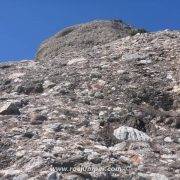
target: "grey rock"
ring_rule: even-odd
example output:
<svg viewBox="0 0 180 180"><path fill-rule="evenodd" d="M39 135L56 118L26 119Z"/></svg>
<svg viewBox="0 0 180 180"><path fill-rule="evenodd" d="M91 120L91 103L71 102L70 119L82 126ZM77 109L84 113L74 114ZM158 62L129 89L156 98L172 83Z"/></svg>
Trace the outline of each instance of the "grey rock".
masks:
<svg viewBox="0 0 180 180"><path fill-rule="evenodd" d="M101 92L95 92L94 97L99 99L103 99L104 97L103 93Z"/></svg>
<svg viewBox="0 0 180 180"><path fill-rule="evenodd" d="M45 121L47 120L47 116L39 114L35 112L31 112L30 117L30 121L32 125L37 125L41 124Z"/></svg>
<svg viewBox="0 0 180 180"><path fill-rule="evenodd" d="M174 142L180 144L180 138L176 137L174 140Z"/></svg>
<svg viewBox="0 0 180 180"><path fill-rule="evenodd" d="M30 161L25 164L24 167L23 166L25 172L30 172L31 173L37 168L39 168L43 166L44 165L44 161L40 156L38 157L34 157L31 159L30 160Z"/></svg>
<svg viewBox="0 0 180 180"><path fill-rule="evenodd" d="M130 164L131 164L131 162L130 158L129 158L125 156L120 156L119 160L123 163Z"/></svg>
<svg viewBox="0 0 180 180"><path fill-rule="evenodd" d="M57 172L52 172L48 174L47 179L48 180L60 180L60 178Z"/></svg>
<svg viewBox="0 0 180 180"><path fill-rule="evenodd" d="M167 137L163 140L168 143L170 143L174 141L169 137Z"/></svg>
<svg viewBox="0 0 180 180"><path fill-rule="evenodd" d="M21 175L14 177L13 180L28 180L28 174L21 174Z"/></svg>
<svg viewBox="0 0 180 180"><path fill-rule="evenodd" d="M137 63L139 64L143 64L141 65L148 64L152 63L152 60L150 59L144 59L146 60L141 60Z"/></svg>
<svg viewBox="0 0 180 180"><path fill-rule="evenodd" d="M127 61L140 61L140 59L143 63L144 59L148 58L148 54L143 54L135 53L133 54L125 54L122 56L122 60Z"/></svg>
<svg viewBox="0 0 180 180"><path fill-rule="evenodd" d="M21 93L29 95L30 94L42 93L44 91L42 82L40 81L28 81L30 82L25 82L25 83L16 87L16 92L20 94L23 94Z"/></svg>
<svg viewBox="0 0 180 180"><path fill-rule="evenodd" d="M48 127L49 129L55 131L53 132L57 132L61 131L62 127L62 124L60 123L53 123L55 124L50 124Z"/></svg>
<svg viewBox="0 0 180 180"><path fill-rule="evenodd" d="M180 129L180 114L178 114L177 118L176 116L175 127L178 129Z"/></svg>
<svg viewBox="0 0 180 180"><path fill-rule="evenodd" d="M151 138L146 134L138 130L131 127L123 126L119 127L119 128L114 130L114 133L113 133L116 138L120 140L124 140L137 141L150 141Z"/></svg>
<svg viewBox="0 0 180 180"><path fill-rule="evenodd" d="M86 174L88 175L81 173L74 174L76 173L72 174L74 173L69 173L71 174L64 175L63 178L65 180L86 180L84 179L90 180L91 179L90 175Z"/></svg>
<svg viewBox="0 0 180 180"><path fill-rule="evenodd" d="M96 71L92 71L90 75L91 78L101 78L102 76L100 72Z"/></svg>
<svg viewBox="0 0 180 180"><path fill-rule="evenodd" d="M121 151L125 150L125 149L127 145L127 143L125 142L121 142L123 143L119 143L111 147L109 147L109 150L114 151Z"/></svg>

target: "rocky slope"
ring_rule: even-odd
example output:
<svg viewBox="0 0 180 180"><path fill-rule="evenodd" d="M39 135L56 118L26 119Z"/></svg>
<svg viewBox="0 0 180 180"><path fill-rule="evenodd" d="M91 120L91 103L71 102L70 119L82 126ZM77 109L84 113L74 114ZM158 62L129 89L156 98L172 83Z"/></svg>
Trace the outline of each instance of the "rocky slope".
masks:
<svg viewBox="0 0 180 180"><path fill-rule="evenodd" d="M42 43L37 53L35 61L23 61L16 63L0 64L0 178L7 180L46 179L50 180L67 179L137 179L180 179L180 173L180 64L180 32L167 30L153 33L147 33L143 30L134 29L120 21L94 21L89 23L71 27L64 30Z"/></svg>

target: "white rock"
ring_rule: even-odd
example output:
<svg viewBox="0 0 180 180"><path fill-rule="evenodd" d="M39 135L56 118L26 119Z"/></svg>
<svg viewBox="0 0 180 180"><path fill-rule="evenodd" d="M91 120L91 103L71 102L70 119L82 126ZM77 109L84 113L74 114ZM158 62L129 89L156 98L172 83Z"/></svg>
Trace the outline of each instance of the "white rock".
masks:
<svg viewBox="0 0 180 180"><path fill-rule="evenodd" d="M16 158L17 156L19 158L24 156L26 152L25 150L20 150L22 151L18 151L16 154Z"/></svg>
<svg viewBox="0 0 180 180"><path fill-rule="evenodd" d="M99 145L94 145L94 148L98 148L97 149L105 151L109 149L105 146Z"/></svg>
<svg viewBox="0 0 180 180"><path fill-rule="evenodd" d="M25 75L25 73L12 73L11 75L10 73L9 79L14 79L19 78Z"/></svg>
<svg viewBox="0 0 180 180"><path fill-rule="evenodd" d="M124 150L124 149L126 146L126 142L121 142L123 143L119 143L113 146L114 147L109 147L109 150L112 151L120 151Z"/></svg>
<svg viewBox="0 0 180 180"><path fill-rule="evenodd" d="M44 80L43 87L44 89L48 89L49 87L49 89L55 86L56 84L48 80L46 80L45 82Z"/></svg>
<svg viewBox="0 0 180 180"><path fill-rule="evenodd" d="M74 59L73 59L67 62L69 63L66 64L71 65L77 63L81 63L87 60L84 58L76 58Z"/></svg>
<svg viewBox="0 0 180 180"><path fill-rule="evenodd" d="M167 159L178 159L178 155L176 154L164 154L160 156L162 157L160 158Z"/></svg>
<svg viewBox="0 0 180 180"><path fill-rule="evenodd" d="M174 142L173 141L170 137L166 137L165 139L164 137L164 141L168 143Z"/></svg>
<svg viewBox="0 0 180 180"><path fill-rule="evenodd" d="M148 64L152 63L152 60L150 59L144 59L146 60L141 60L140 59L139 64Z"/></svg>
<svg viewBox="0 0 180 180"><path fill-rule="evenodd" d="M136 53L132 54L125 54L122 56L122 60L125 61L134 61L146 59L148 58L148 54L143 54Z"/></svg>
<svg viewBox="0 0 180 180"><path fill-rule="evenodd" d="M88 154L91 154L95 151L92 149L84 149L84 152Z"/></svg>
<svg viewBox="0 0 180 180"><path fill-rule="evenodd" d="M99 153L93 151L92 153L87 156L89 157L87 157L89 161L90 161L99 157Z"/></svg>
<svg viewBox="0 0 180 180"><path fill-rule="evenodd" d="M21 172L22 171L18 170L15 169L10 168L5 170L0 170L0 174L4 175L5 176L15 176L20 174Z"/></svg>
<svg viewBox="0 0 180 180"><path fill-rule="evenodd" d="M145 133L131 127L126 126L123 126L119 127L120 128L114 130L114 133L113 133L116 138L120 140L124 140L137 141L149 141L151 138L146 134Z"/></svg>
<svg viewBox="0 0 180 180"><path fill-rule="evenodd" d="M38 168L42 166L43 164L43 159L40 157L33 157L35 158L31 158L31 160L27 163L26 163L24 167L23 167L25 172L32 172L33 170Z"/></svg>
<svg viewBox="0 0 180 180"><path fill-rule="evenodd" d="M59 146L55 146L53 149L52 153L55 154L62 152L64 152L65 149Z"/></svg>

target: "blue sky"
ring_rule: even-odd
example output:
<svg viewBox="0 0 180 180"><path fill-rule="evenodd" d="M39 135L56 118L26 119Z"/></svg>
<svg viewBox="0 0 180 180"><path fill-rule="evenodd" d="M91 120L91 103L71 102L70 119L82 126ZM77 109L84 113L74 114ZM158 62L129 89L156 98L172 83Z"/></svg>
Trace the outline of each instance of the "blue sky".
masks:
<svg viewBox="0 0 180 180"><path fill-rule="evenodd" d="M97 19L121 19L128 23L151 31L155 31L163 29L180 29L180 0L0 0L0 61L28 59L33 59L36 51L39 45L43 40L52 35L64 27Z"/></svg>

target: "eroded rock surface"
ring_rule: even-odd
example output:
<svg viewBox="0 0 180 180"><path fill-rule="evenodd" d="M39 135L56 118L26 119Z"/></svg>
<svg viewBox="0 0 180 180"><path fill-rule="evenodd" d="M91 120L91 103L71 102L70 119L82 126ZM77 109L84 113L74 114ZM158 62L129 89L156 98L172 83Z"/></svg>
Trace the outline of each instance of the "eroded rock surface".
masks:
<svg viewBox="0 0 180 180"><path fill-rule="evenodd" d="M180 179L180 132L179 128L180 116L180 32L167 30L153 33L137 33L138 31L121 22L115 21L97 21L82 25L74 26L60 32L43 43L37 53L36 61L23 61L16 63L0 64L0 179L72 179L140 179L144 178L155 179ZM114 135L114 131L123 126L141 134L136 138L117 139Z"/></svg>

